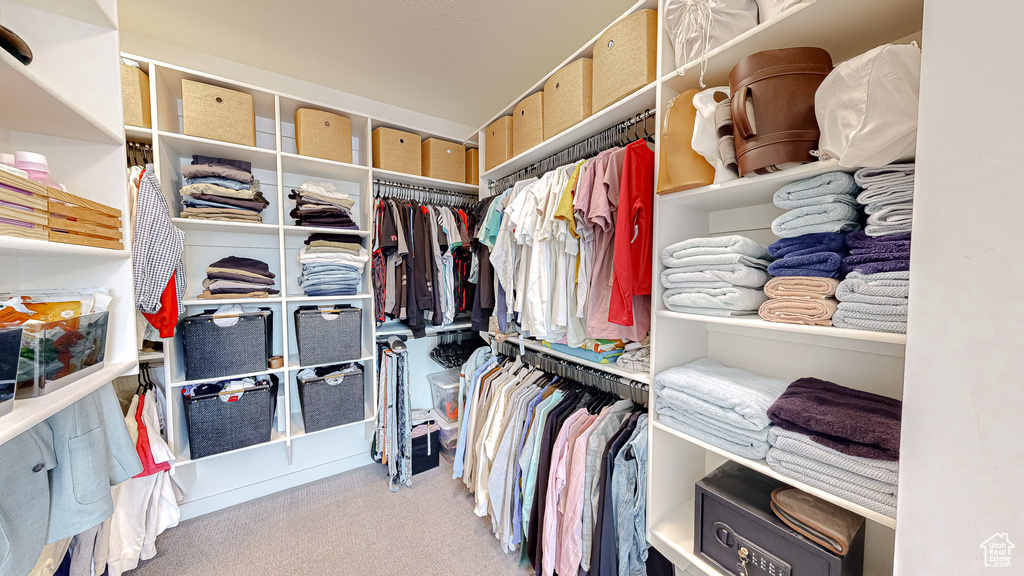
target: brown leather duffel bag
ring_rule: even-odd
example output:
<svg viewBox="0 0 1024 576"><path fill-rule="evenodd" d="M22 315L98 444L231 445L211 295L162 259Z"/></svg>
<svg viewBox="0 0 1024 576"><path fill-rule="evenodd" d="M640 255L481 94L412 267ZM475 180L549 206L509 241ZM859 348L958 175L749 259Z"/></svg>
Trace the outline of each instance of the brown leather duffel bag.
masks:
<svg viewBox="0 0 1024 576"><path fill-rule="evenodd" d="M820 134L814 110L815 92L832 69L832 61L828 52L819 48L804 47L765 51L753 54L739 62L729 74L736 151L739 174L775 172L793 165L817 160L809 153L817 148Z"/></svg>

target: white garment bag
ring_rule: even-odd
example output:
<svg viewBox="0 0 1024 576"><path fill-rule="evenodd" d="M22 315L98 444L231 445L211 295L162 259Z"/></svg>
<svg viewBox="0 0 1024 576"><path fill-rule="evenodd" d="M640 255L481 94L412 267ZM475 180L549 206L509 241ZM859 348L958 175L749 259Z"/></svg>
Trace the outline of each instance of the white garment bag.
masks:
<svg viewBox="0 0 1024 576"><path fill-rule="evenodd" d="M666 30L674 48L676 67L681 68L688 63L703 57L707 52L716 48L754 27L758 24L758 6L755 0L666 0L664 13Z"/></svg>

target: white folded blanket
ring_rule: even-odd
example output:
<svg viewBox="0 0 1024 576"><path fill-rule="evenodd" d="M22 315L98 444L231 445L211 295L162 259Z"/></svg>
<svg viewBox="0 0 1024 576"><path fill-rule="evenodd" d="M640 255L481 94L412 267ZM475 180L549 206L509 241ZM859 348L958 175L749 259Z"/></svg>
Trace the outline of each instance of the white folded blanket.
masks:
<svg viewBox="0 0 1024 576"><path fill-rule="evenodd" d="M659 413L659 421L663 424L698 439L728 451L739 456L756 460L765 458L770 446L766 441L734 436L727 431L720 427L694 426L689 421L679 419L669 413Z"/></svg>
<svg viewBox="0 0 1024 576"><path fill-rule="evenodd" d="M853 271L838 286L836 290L836 298L841 302L857 302L869 304L906 304L909 296L909 271L889 272L870 274Z"/></svg>
<svg viewBox="0 0 1024 576"><path fill-rule="evenodd" d="M905 202L912 203L914 195L914 183L911 181L906 183L869 188L863 191L857 197L857 202L869 207L873 205L883 206L903 203Z"/></svg>
<svg viewBox="0 0 1024 576"><path fill-rule="evenodd" d="M888 315L869 313L847 309L852 304L841 302L832 317L832 326L839 328L904 334L907 332L907 315Z"/></svg>
<svg viewBox="0 0 1024 576"><path fill-rule="evenodd" d="M729 287L725 288L679 288L667 290L663 295L666 307L675 312L722 316L728 316L754 314L767 297L762 290L742 287Z"/></svg>
<svg viewBox="0 0 1024 576"><path fill-rule="evenodd" d="M766 270L771 262L766 257L756 258L741 254L716 254L688 256L681 258L674 258L666 257L664 251L661 256L661 261L666 267L686 272L692 272L706 270L736 270L738 266L752 267Z"/></svg>
<svg viewBox="0 0 1024 576"><path fill-rule="evenodd" d="M780 208L792 209L829 203L841 203L853 206L857 203L855 198L859 190L852 175L841 171L835 171L792 183L778 190L773 196L773 203Z"/></svg>
<svg viewBox="0 0 1024 576"><path fill-rule="evenodd" d="M860 228L857 223L858 213L857 209L850 205L843 203L826 203L789 210L774 220L771 226L772 232L777 236L784 238L800 236L813 233L832 232L848 232Z"/></svg>
<svg viewBox="0 0 1024 576"><path fill-rule="evenodd" d="M678 409L700 412L740 429L759 430L769 426L770 422L767 416L767 410L788 387L790 380L764 376L736 368L727 367L709 358L703 358L686 364L663 371L655 377L655 391L659 398L663 396L667 403ZM664 394L669 391L684 394L690 399L688 404L677 404L672 400L677 397Z"/></svg>
<svg viewBox="0 0 1024 576"><path fill-rule="evenodd" d="M863 168L857 171L854 176L855 181L861 188L867 188L880 187L890 185L896 185L908 182L913 183L915 171L915 163L904 163L902 164L892 164L879 168Z"/></svg>
<svg viewBox="0 0 1024 576"><path fill-rule="evenodd" d="M760 288L766 284L771 277L764 268L736 264L731 266L710 269L697 266L691 266L683 268L668 268L663 271L661 277L662 285L667 288L686 288L690 287L721 288L736 286L751 288Z"/></svg>
<svg viewBox="0 0 1024 576"><path fill-rule="evenodd" d="M865 232L868 236L875 237L890 234L908 232L912 230L913 211L912 204L907 205L899 205L885 206L869 215L865 228Z"/></svg>
<svg viewBox="0 0 1024 576"><path fill-rule="evenodd" d="M740 254L757 259L763 259L768 257L768 250L767 246L740 235L729 235L717 237L695 238L682 241L669 246L662 251L661 260L668 267L679 266L675 262L691 256L719 255L724 254Z"/></svg>

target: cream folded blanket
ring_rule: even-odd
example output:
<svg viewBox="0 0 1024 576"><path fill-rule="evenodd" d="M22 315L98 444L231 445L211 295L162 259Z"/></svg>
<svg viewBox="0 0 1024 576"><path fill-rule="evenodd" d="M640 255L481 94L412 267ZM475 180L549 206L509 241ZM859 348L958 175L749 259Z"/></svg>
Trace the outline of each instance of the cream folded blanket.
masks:
<svg viewBox="0 0 1024 576"><path fill-rule="evenodd" d="M838 302L833 298L825 298L787 297L769 299L761 305L758 312L761 317L768 321L795 324L818 326L830 326L832 316L838 308Z"/></svg>
<svg viewBox="0 0 1024 576"><path fill-rule="evenodd" d="M840 284L839 279L805 276L788 276L772 278L764 287L764 291L769 298L805 298L822 299L834 296Z"/></svg>
<svg viewBox="0 0 1024 576"><path fill-rule="evenodd" d="M667 267L675 267L688 265L680 262L691 256L700 256L734 254L744 255L754 259L766 259L769 255L767 246L740 235L729 235L717 237L695 238L682 241L669 246L661 252L661 261Z"/></svg>

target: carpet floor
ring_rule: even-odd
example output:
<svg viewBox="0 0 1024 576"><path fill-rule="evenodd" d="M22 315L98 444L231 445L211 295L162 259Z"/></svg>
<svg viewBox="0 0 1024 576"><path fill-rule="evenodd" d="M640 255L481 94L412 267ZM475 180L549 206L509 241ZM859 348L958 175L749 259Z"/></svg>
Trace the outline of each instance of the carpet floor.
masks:
<svg viewBox="0 0 1024 576"><path fill-rule="evenodd" d="M158 555L127 574L134 576L214 575L219 576L305 575L454 576L501 575L528 576L534 571L519 566L519 553L504 554L491 530L490 519L474 516L472 498L460 480L451 480L451 465L442 458L440 467L414 476L412 486L391 494L382 466L371 465L186 521L162 534L157 541Z"/></svg>

